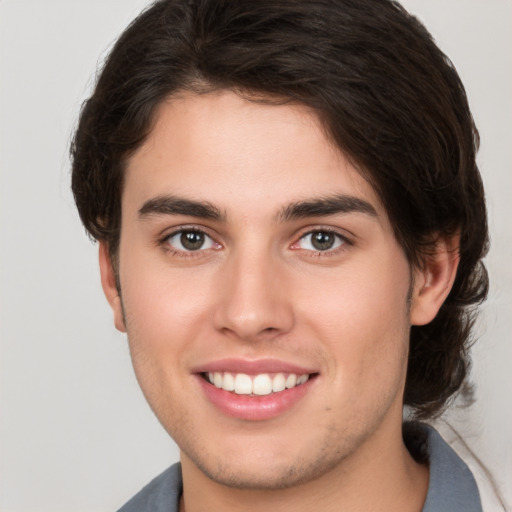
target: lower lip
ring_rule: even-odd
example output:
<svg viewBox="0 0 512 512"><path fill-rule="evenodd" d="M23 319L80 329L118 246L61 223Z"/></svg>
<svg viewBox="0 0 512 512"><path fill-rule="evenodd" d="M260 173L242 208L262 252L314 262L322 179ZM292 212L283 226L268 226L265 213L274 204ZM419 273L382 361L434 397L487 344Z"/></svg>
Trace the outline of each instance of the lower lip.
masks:
<svg viewBox="0 0 512 512"><path fill-rule="evenodd" d="M310 378L307 382L298 386L278 392L263 396L245 395L240 395L217 388L213 385L205 380L202 376L198 375L199 382L206 396L213 405L223 413L228 416L240 419L256 421L267 420L274 418L286 412L299 402L306 394L312 384L314 378Z"/></svg>

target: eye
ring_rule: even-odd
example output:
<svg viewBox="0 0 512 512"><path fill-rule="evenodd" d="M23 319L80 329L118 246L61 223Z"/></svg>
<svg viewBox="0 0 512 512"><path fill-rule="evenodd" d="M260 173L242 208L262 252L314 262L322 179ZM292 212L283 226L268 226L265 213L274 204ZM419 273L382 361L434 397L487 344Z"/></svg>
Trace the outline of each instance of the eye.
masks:
<svg viewBox="0 0 512 512"><path fill-rule="evenodd" d="M165 242L175 250L185 252L191 252L210 249L214 247L215 243L210 236L203 232L198 230L181 230L172 234L165 239Z"/></svg>
<svg viewBox="0 0 512 512"><path fill-rule="evenodd" d="M320 252L323 252L335 249L343 245L346 241L339 234L326 230L316 230L303 235L295 247L305 250Z"/></svg>

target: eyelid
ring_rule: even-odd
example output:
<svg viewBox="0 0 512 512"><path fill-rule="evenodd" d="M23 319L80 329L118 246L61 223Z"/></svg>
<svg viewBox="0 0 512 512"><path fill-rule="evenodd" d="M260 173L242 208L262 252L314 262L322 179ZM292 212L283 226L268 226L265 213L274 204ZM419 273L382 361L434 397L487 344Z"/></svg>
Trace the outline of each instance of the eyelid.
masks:
<svg viewBox="0 0 512 512"><path fill-rule="evenodd" d="M191 256L200 254L210 250L217 250L223 248L223 244L217 241L219 237L211 233L211 229L201 225L193 224L179 225L164 231L162 235L158 237L157 244L163 247L166 251L185 256ZM311 253L328 255L337 253L344 250L348 247L354 245L352 237L356 237L350 233L347 236L347 230L330 226L315 225L303 228L295 238L295 241L289 247L293 250L300 250ZM188 231L202 233L212 241L213 246L205 249L189 250L176 248L168 243L169 239L179 234ZM324 250L304 249L298 246L301 240L316 232L322 232L331 234L338 238L342 243L338 246L334 248Z"/></svg>
<svg viewBox="0 0 512 512"><path fill-rule="evenodd" d="M188 257L202 253L206 251L219 249L223 246L217 241L215 236L211 234L209 229L202 226L187 224L189 225L182 225L176 226L169 230L164 232L158 239L158 245L164 248L163 249L176 255L182 255ZM185 232L193 232L200 233L211 240L213 246L204 249L202 248L195 250L180 249L173 246L169 243L169 239Z"/></svg>
<svg viewBox="0 0 512 512"><path fill-rule="evenodd" d="M296 241L291 245L291 249L296 250L304 250L302 251L318 254L334 254L345 249L349 246L355 245L351 238L347 236L346 231L330 226L320 226L307 227L296 237ZM297 246L304 238L317 232L321 232L331 234L338 238L342 243L334 248L324 250L324 251L312 249L303 249Z"/></svg>

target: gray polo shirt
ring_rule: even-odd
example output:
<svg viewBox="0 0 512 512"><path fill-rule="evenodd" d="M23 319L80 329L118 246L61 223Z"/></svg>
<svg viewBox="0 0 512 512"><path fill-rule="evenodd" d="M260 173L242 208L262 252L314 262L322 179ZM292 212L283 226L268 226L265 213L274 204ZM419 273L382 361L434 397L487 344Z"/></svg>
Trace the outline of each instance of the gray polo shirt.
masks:
<svg viewBox="0 0 512 512"><path fill-rule="evenodd" d="M468 467L454 451L431 426L421 425L421 429L426 435L426 445L430 469L430 478L427 496L422 512L482 512L481 502L478 489L474 478ZM153 480L117 512L178 512L182 486L181 467L178 462L169 468Z"/></svg>

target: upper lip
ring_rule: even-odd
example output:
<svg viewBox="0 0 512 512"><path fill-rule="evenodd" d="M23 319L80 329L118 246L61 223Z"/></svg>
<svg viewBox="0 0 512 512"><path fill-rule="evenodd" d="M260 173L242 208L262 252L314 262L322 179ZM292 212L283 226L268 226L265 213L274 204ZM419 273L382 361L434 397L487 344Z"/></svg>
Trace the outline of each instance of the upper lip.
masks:
<svg viewBox="0 0 512 512"><path fill-rule="evenodd" d="M253 360L231 358L227 358L213 361L197 367L193 369L193 373L223 372L238 373L242 373L250 375L255 375L265 373L291 373L300 375L316 373L318 372L308 367L302 366L284 361L270 358Z"/></svg>

